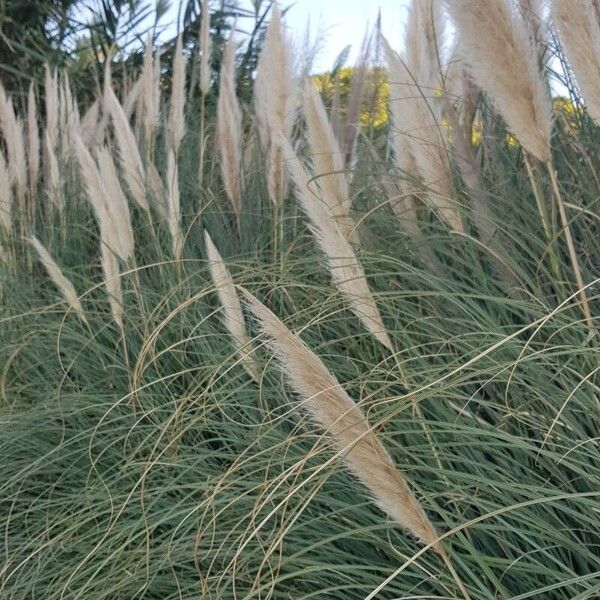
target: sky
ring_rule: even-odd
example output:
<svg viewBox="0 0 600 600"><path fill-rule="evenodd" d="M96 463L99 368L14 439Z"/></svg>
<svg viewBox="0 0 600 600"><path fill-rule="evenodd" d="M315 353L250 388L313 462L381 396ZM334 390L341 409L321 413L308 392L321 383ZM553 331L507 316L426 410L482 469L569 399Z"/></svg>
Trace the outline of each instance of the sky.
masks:
<svg viewBox="0 0 600 600"><path fill-rule="evenodd" d="M376 22L379 9L382 16L382 30L392 47L397 48L401 46L403 24L406 20L406 8L409 0L279 0L279 4L284 9L289 6L285 19L286 25L291 36L299 42L304 40L307 24L310 24L311 38L319 37L321 41L321 50L315 60L313 71L320 72L330 70L339 54L346 46L351 45L351 50L347 63L352 65L357 57L367 26L372 29ZM176 31L176 19L179 1L172 0L170 14L165 15L164 23L172 22L172 26L167 28L168 38ZM252 0L239 0L240 7L253 11ZM237 24L241 29L245 29L243 21ZM246 30L252 25L247 23Z"/></svg>
<svg viewBox="0 0 600 600"><path fill-rule="evenodd" d="M401 44L403 24L406 20L406 12L407 0L295 0L286 15L286 23L290 31L301 38L309 21L312 34L322 33L323 39L322 49L315 63L315 71L320 72L330 69L341 51L348 45L352 45L349 64L356 59L367 26L373 27L381 9L383 33L394 48Z"/></svg>

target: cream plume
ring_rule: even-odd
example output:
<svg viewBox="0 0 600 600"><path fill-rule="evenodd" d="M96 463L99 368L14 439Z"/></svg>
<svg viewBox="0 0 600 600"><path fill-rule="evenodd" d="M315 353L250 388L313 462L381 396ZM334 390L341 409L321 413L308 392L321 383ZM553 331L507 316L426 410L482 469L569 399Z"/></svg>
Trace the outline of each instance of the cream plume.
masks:
<svg viewBox="0 0 600 600"><path fill-rule="evenodd" d="M203 96L206 96L210 88L210 79L211 75L210 68L211 43L210 32L210 12L209 1L205 0L202 4L199 44L200 52L200 90Z"/></svg>
<svg viewBox="0 0 600 600"><path fill-rule="evenodd" d="M11 176L2 150L0 148L0 225L3 229L6 236L8 236L12 228L13 212L13 197L11 181Z"/></svg>
<svg viewBox="0 0 600 600"><path fill-rule="evenodd" d="M546 162L550 159L550 140L552 124L552 110L548 90L544 84L539 70L536 50L525 24L516 11L511 0L489 0L484 3L477 0L444 0L456 28L458 41L457 48L471 75L477 84L488 96L524 148L539 160Z"/></svg>
<svg viewBox="0 0 600 600"><path fill-rule="evenodd" d="M145 186L145 172L135 137L122 107L112 89L108 86L105 90L105 106L112 118L115 137L117 141L124 177L128 187L136 203L145 211L149 211Z"/></svg>
<svg viewBox="0 0 600 600"><path fill-rule="evenodd" d="M349 218L350 204L350 197L349 184L345 171L344 157L336 139L320 95L311 81L307 81L304 96L304 111L307 127L307 133L314 173L318 185L322 192L322 198L337 221L343 235L350 240L355 239L354 222Z"/></svg>
<svg viewBox="0 0 600 600"><path fill-rule="evenodd" d="M285 376L316 424L324 429L342 456L346 467L369 491L378 507L397 523L404 527L424 544L431 544L436 551L443 555L444 551L437 541L438 533L414 495L404 477L368 422L362 410L344 390L336 378L327 368L320 359L298 336L293 333L265 306L246 291L245 298L268 339L268 345L276 357Z"/></svg>
<svg viewBox="0 0 600 600"><path fill-rule="evenodd" d="M83 322L87 322L80 300L72 283L65 275L46 249L37 238L33 237L29 240L36 251L41 262L49 276L60 292L66 302Z"/></svg>
<svg viewBox="0 0 600 600"><path fill-rule="evenodd" d="M551 12L553 20L558 30L559 36L582 93L591 118L600 125L600 29L599 16L591 0L553 0L551 4Z"/></svg>
<svg viewBox="0 0 600 600"><path fill-rule="evenodd" d="M36 193L39 174L40 162L40 140L38 124L37 108L33 83L29 87L28 95L27 112L27 136L28 142L27 153L30 191L33 197Z"/></svg>
<svg viewBox="0 0 600 600"><path fill-rule="evenodd" d="M310 220L312 231L317 243L326 256L333 282L350 305L351 309L370 333L383 345L393 353L394 349L383 323L380 314L370 290L363 270L350 243L342 233L337 221L325 204L312 190L308 176L288 142L282 139L281 143L289 172L295 184L298 201Z"/></svg>
<svg viewBox="0 0 600 600"><path fill-rule="evenodd" d="M278 143L281 138L289 139L295 118L295 113L297 98L297 80L289 42L285 34L281 11L276 4L271 14L271 20L267 29L264 45L259 58L254 89L254 102L258 128L262 145L266 148L268 161L267 178L269 196L275 206L280 206L286 194L287 186L282 150Z"/></svg>
<svg viewBox="0 0 600 600"><path fill-rule="evenodd" d="M217 110L217 138L221 161L221 171L226 193L238 220L241 208L241 191L240 187L241 173L242 118L236 93L235 56L237 46L234 35L235 26L225 49L220 76L220 83Z"/></svg>
<svg viewBox="0 0 600 600"><path fill-rule="evenodd" d="M211 276L223 309L223 317L224 323L233 340L236 351L243 366L254 380L259 381L259 369L252 355L254 347L248 335L240 303L233 280L221 256L215 246L207 231L205 231L205 242Z"/></svg>

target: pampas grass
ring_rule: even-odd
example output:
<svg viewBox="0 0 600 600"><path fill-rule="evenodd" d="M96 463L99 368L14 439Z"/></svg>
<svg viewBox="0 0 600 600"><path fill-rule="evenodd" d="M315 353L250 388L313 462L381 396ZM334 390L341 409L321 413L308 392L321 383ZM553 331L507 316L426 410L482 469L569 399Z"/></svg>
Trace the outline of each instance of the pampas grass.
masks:
<svg viewBox="0 0 600 600"><path fill-rule="evenodd" d="M170 104L170 110L167 124L168 142L169 147L177 154L182 140L185 133L185 90L186 82L185 78L186 64L186 59L183 52L181 36L178 36L173 58L171 91Z"/></svg>
<svg viewBox="0 0 600 600"><path fill-rule="evenodd" d="M145 172L133 131L122 107L110 85L105 90L105 107L112 117L114 134L117 142L124 177L132 196L136 202L144 211L149 212L149 207L146 195L145 182Z"/></svg>
<svg viewBox="0 0 600 600"><path fill-rule="evenodd" d="M98 164L79 138L77 145L77 155L87 192L88 198L95 212L100 229L102 244L118 255L123 261L127 262L132 258L134 249L133 232L126 198L121 188L111 155L105 148L98 151Z"/></svg>
<svg viewBox="0 0 600 600"><path fill-rule="evenodd" d="M210 86L211 71L210 66L211 49L210 26L210 17L209 2L208 0L202 4L200 20L199 49L200 49L200 69L199 86L202 96L206 96L209 92Z"/></svg>
<svg viewBox="0 0 600 600"><path fill-rule="evenodd" d="M65 301L83 322L87 323L83 308L72 282L65 276L60 268L43 245L39 241L36 237L32 237L28 240L36 251L41 262L49 276L60 292Z"/></svg>
<svg viewBox="0 0 600 600"><path fill-rule="evenodd" d="M204 232L205 243L211 277L216 288L222 308L224 324L232 338L236 352L240 359L241 363L249 374L255 381L259 382L259 369L252 355L254 347L248 335L240 303L233 280L222 258L207 231Z"/></svg>
<svg viewBox="0 0 600 600"><path fill-rule="evenodd" d="M128 203L127 199L122 189L111 152L104 146L97 151L98 174L102 185L101 201L103 206L99 210L102 214L101 218L105 223L104 227L112 232L111 237L115 241L110 246L124 262L129 262L133 259L134 251L134 237Z"/></svg>
<svg viewBox="0 0 600 600"><path fill-rule="evenodd" d="M291 332L269 309L248 292L244 291L245 298L267 338L267 342L292 388L301 397L310 416L317 425L323 428L342 457L347 468L366 487L377 506L394 521L406 529L422 543L428 545L440 554L463 595L468 600L469 595L438 539L439 534L414 495L402 473L397 469L391 457L368 422L362 410L344 390L336 378L299 337Z"/></svg>
<svg viewBox="0 0 600 600"><path fill-rule="evenodd" d="M210 13L208 0L205 0L201 7L199 40L200 60L199 88L201 95L199 137L198 180L201 185L204 175L204 157L206 140L205 127L206 97L210 90L211 72L210 64L211 50L210 25Z"/></svg>
<svg viewBox="0 0 600 600"><path fill-rule="evenodd" d="M61 191L61 182L59 164L48 129L45 130L45 142L44 146L46 170L45 171L45 181L46 193L51 205L61 213L64 207L64 203Z"/></svg>
<svg viewBox="0 0 600 600"><path fill-rule="evenodd" d="M281 144L285 154L286 163L296 188L296 195L301 206L310 219L312 231L318 245L327 257L330 274L334 283L349 304L352 310L369 332L384 346L393 353L394 349L383 323L374 299L369 289L364 272L349 241L342 232L337 221L325 203L311 189L308 176L288 142L282 139Z"/></svg>
<svg viewBox="0 0 600 600"><path fill-rule="evenodd" d="M519 138L524 148L539 160L545 163L549 173L578 289L580 290L581 308L589 327L593 330L593 322L569 222L560 192L551 158L550 145L552 119L550 98L540 74L534 46L525 25L508 0L493 0L484 6L472 0L447 0L447 5L458 31L458 47L472 75L482 89L486 91L510 127ZM504 56L502 61L497 60L499 56Z"/></svg>
<svg viewBox="0 0 600 600"><path fill-rule="evenodd" d="M4 231L4 234L8 237L12 229L13 211L13 197L10 174L3 151L0 148L0 225Z"/></svg>
<svg viewBox="0 0 600 600"><path fill-rule="evenodd" d="M123 323L124 313L122 288L118 261L116 256L103 242L101 245L101 260L110 309L113 320L121 332L124 332Z"/></svg>
<svg viewBox="0 0 600 600"><path fill-rule="evenodd" d="M314 173L317 178L317 182L322 192L322 198L338 223L341 233L349 240L354 239L354 222L349 218L350 204L350 198L349 183L345 171L344 157L336 139L321 98L311 81L307 81L304 94L304 111L307 127L307 132Z"/></svg>
<svg viewBox="0 0 600 600"><path fill-rule="evenodd" d="M551 15L560 37L561 42L585 100L587 109L591 117L596 123L600 125L600 24L597 10L593 4L592 0L552 0L551 5Z"/></svg>
<svg viewBox="0 0 600 600"><path fill-rule="evenodd" d="M36 193L39 174L40 160L40 142L37 113L37 108L33 84L29 87L28 95L27 110L27 150L28 170L30 193L33 198Z"/></svg>
<svg viewBox="0 0 600 600"><path fill-rule="evenodd" d="M254 105L261 142L266 149L268 158L267 181L269 196L275 206L280 207L286 194L286 176L282 150L279 144L280 138L289 139L294 121L297 96L297 83L294 64L291 54L291 47L285 33L280 8L275 4L271 16L271 20L267 29L264 46L259 59L254 90Z"/></svg>
<svg viewBox="0 0 600 600"><path fill-rule="evenodd" d="M410 4L406 35L405 57L398 56L384 39L390 79L391 108L394 124L394 147L399 167L409 169L415 167L427 190L423 198L455 232L464 233L464 226L454 198L454 189L447 149L441 123L441 106L434 93L440 82L440 55L443 36L443 22L439 3L432 0L414 1ZM407 150L411 155L410 159L401 157ZM401 138L408 135L408 140Z"/></svg>
<svg viewBox="0 0 600 600"><path fill-rule="evenodd" d="M10 173L18 196L22 198L26 192L27 184L27 166L23 125L21 119L17 117L13 104L12 99L7 97L4 87L0 86L0 124L5 142Z"/></svg>
<svg viewBox="0 0 600 600"><path fill-rule="evenodd" d="M154 57L152 47L152 37L148 34L144 56L141 78L142 82L142 90L141 94L142 102L142 119L144 135L144 142L146 149L146 157L149 157L154 144L156 132L160 124L160 92L159 83L160 71L157 78L156 64L161 60L159 56Z"/></svg>
<svg viewBox="0 0 600 600"><path fill-rule="evenodd" d="M279 362L282 370L294 391L303 399L305 406L313 420L326 431L343 456L346 466L366 487L381 510L419 539L424 544L431 545L438 552L442 551L435 528L416 499L402 474L397 470L390 456L367 421L360 407L349 397L335 377L317 356L264 305L248 292L243 293L268 340L269 346Z"/></svg>
<svg viewBox="0 0 600 600"><path fill-rule="evenodd" d="M45 64L45 80L44 91L46 114L46 138L53 151L56 151L58 147L59 131L58 127L59 111L60 113L59 104L58 76L56 71L52 72L48 64Z"/></svg>
<svg viewBox="0 0 600 600"><path fill-rule="evenodd" d="M550 140L552 124L551 104L548 91L540 74L535 46L522 19L518 16L510 0L491 0L483 4L477 0L444 0L457 30L457 50L477 85L484 90L526 150L542 162L550 160Z"/></svg>
<svg viewBox="0 0 600 600"><path fill-rule="evenodd" d="M220 83L217 110L217 139L220 156L221 173L227 197L239 222L241 206L241 190L240 183L241 179L242 131L242 117L236 92L236 81L235 58L237 45L235 41L234 27L225 49L220 75Z"/></svg>
<svg viewBox="0 0 600 600"><path fill-rule="evenodd" d="M172 250L176 259L180 259L183 246L183 235L181 231L180 216L179 174L178 163L180 145L185 133L185 74L186 62L182 47L181 35L176 45L173 61L173 72L169 119L167 125L167 216L169 229L172 239Z"/></svg>

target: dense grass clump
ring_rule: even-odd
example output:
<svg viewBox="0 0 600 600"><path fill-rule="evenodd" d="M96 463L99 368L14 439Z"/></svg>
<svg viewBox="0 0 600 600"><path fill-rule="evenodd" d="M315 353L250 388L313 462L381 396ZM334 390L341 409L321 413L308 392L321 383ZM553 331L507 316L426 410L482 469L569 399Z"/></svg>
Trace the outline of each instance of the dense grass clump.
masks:
<svg viewBox="0 0 600 600"><path fill-rule="evenodd" d="M0 597L10 599L346 598L592 599L600 596L600 425L598 366L600 133L572 86L573 102L550 100L551 90L572 80L552 70L564 58L551 23L543 22L543 49L528 17L499 0L494 7L515 26L516 43L533 49L545 68L524 74L548 102L548 156L525 146L526 140L476 73L486 68L485 38L465 44L480 60L468 78L441 44L445 16L435 2L414 3L408 16L406 56L385 48L390 67L391 124L364 126L372 91L367 64L360 64L349 94L324 99L300 75L277 11L268 30L269 52L259 63L258 100L249 105L236 96L231 44L220 87L176 51L172 94L165 94L160 59L149 47L138 84L119 98L110 89L110 70L96 108L76 105L66 76L48 72L43 100L58 103L55 116L32 117L24 130L17 103L1 95L0 205L1 213L0 328ZM10 130L33 140L40 128L44 149L39 179L30 142L11 147ZM448 0L458 39L474 27L459 17L469 2ZM420 136L405 115L437 129Z"/></svg>

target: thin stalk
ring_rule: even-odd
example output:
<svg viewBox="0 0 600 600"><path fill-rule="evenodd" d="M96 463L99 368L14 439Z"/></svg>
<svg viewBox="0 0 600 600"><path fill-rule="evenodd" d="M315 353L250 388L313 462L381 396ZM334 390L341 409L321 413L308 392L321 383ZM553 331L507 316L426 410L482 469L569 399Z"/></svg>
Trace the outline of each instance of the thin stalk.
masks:
<svg viewBox="0 0 600 600"><path fill-rule="evenodd" d="M546 165L550 178L560 217L564 234L566 239L571 264L574 272L577 285L579 289L580 303L582 312L591 333L595 333L592 314L591 316L588 299L575 248L569 223L561 193L560 192L556 171L551 161L547 161Z"/></svg>
<svg viewBox="0 0 600 600"><path fill-rule="evenodd" d="M199 145L199 161L198 182L201 186L203 182L204 151L205 147L205 95L201 93L200 120Z"/></svg>
<svg viewBox="0 0 600 600"><path fill-rule="evenodd" d="M548 243L548 254L552 269L554 273L556 286L562 289L561 282L561 274L560 263L552 246L554 237L548 220L548 216L545 207L543 198L539 188L537 179L526 151L523 155L526 168L530 181L537 207L544 230L545 235Z"/></svg>
<svg viewBox="0 0 600 600"><path fill-rule="evenodd" d="M462 594L465 600L470 600L470 596L458 574L454 568L452 563L444 548L438 544L437 549L448 570Z"/></svg>

